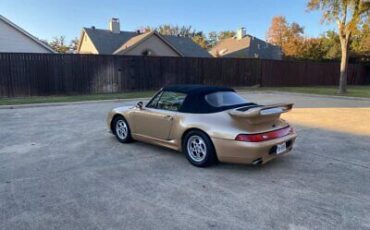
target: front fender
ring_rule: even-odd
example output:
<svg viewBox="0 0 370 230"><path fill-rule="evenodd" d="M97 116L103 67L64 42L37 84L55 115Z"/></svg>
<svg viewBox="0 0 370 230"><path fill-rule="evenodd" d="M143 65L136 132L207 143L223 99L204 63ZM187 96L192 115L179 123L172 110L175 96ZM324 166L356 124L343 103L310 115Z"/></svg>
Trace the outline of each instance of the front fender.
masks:
<svg viewBox="0 0 370 230"><path fill-rule="evenodd" d="M112 111L108 112L107 118L106 120L107 126L110 131L112 131L111 128L111 123L113 119L116 115L120 115L123 116L130 124L130 112L136 109L136 107L128 106L123 106L121 107L120 107L112 109Z"/></svg>

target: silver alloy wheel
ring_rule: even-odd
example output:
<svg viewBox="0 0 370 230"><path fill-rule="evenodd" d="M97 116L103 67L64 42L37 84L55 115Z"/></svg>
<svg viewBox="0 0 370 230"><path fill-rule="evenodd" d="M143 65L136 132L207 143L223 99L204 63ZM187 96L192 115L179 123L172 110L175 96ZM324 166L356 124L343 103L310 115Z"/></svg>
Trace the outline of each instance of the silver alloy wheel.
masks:
<svg viewBox="0 0 370 230"><path fill-rule="evenodd" d="M194 135L190 137L187 142L187 150L190 157L190 158L196 162L200 162L204 160L206 158L207 152L207 147L205 142L202 137L201 137L197 135Z"/></svg>
<svg viewBox="0 0 370 230"><path fill-rule="evenodd" d="M122 140L126 139L128 134L128 128L126 122L123 120L118 120L116 123L116 133L118 137Z"/></svg>

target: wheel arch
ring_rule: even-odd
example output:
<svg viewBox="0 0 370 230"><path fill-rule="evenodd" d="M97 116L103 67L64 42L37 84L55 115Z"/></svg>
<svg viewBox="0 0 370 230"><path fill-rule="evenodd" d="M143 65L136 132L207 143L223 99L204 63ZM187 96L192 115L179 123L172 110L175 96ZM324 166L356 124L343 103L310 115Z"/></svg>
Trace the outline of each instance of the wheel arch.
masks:
<svg viewBox="0 0 370 230"><path fill-rule="evenodd" d="M184 132L181 137L181 149L183 149L185 140L184 140L187 134L192 131L197 131L202 133L206 135L208 138L213 148L215 154L216 160L216 162L220 161L218 160L218 156L217 151L210 135L205 131L199 128L192 127L194 128L189 128L186 130Z"/></svg>
<svg viewBox="0 0 370 230"><path fill-rule="evenodd" d="M209 139L210 138L211 139L207 132L206 132L203 130L202 129L193 127L194 128L189 128L184 131L181 137L181 143L183 144L185 136L190 132L193 131L198 131L203 133L207 135Z"/></svg>
<svg viewBox="0 0 370 230"><path fill-rule="evenodd" d="M181 147L183 147L184 141L185 138L188 133L192 131L196 131L201 132L206 135L209 139L215 151L216 151L215 146L210 135L205 131L199 128L191 127L193 128L189 128L184 131L181 137ZM217 152L216 155L217 157Z"/></svg>
<svg viewBox="0 0 370 230"><path fill-rule="evenodd" d="M114 130L113 123L116 118L121 117L127 122L127 119L121 114L117 113L113 115L111 120L110 123L110 128L113 133L114 133Z"/></svg>

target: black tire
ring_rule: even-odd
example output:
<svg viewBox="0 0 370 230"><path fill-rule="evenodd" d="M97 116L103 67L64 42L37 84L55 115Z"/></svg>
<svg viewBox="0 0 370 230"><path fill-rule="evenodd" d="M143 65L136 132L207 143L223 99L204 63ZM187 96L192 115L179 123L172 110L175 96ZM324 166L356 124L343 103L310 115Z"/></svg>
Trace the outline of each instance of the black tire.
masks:
<svg viewBox="0 0 370 230"><path fill-rule="evenodd" d="M112 131L115 136L116 136L117 140L121 142L122 143L128 143L132 142L132 140L130 128L128 123L122 116L118 116L114 118L112 122ZM122 134L122 129L119 130L118 125L122 126L123 124L126 126L127 130L126 136L123 132Z"/></svg>
<svg viewBox="0 0 370 230"><path fill-rule="evenodd" d="M194 130L195 131L191 131L185 135L182 146L182 149L186 157L191 164L197 167L205 167L210 166L216 163L217 162L217 158L215 150L212 142L208 136L204 133L200 131ZM196 147L194 145L197 141L197 140L201 142L198 142L198 146ZM195 151L189 152L191 148ZM198 147L198 151L193 149ZM205 148L201 147L204 146ZM190 147L187 146L190 145Z"/></svg>

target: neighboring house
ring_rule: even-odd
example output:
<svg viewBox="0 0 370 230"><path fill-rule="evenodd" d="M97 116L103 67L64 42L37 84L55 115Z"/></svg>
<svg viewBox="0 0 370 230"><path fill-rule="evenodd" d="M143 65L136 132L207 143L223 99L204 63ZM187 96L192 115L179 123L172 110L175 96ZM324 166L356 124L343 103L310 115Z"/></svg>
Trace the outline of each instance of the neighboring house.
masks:
<svg viewBox="0 0 370 230"><path fill-rule="evenodd" d="M215 57L245 58L254 58L267 59L282 60L282 53L281 48L268 43L253 36L246 34L245 28L240 28L237 32L235 36L230 38L224 39L217 43L210 51L211 55Z"/></svg>
<svg viewBox="0 0 370 230"><path fill-rule="evenodd" d="M160 35L159 33L155 31L143 33L139 32L120 31L120 23L118 19L114 18L110 20L108 30L92 28L83 28L82 31L78 48L78 53L83 54L103 54L126 55L161 56L188 57L212 57L209 53L198 45L193 42L191 38L175 36Z"/></svg>
<svg viewBox="0 0 370 230"><path fill-rule="evenodd" d="M0 15L0 52L21 53L56 53L53 49L32 35L27 32L23 29L16 25L6 18Z"/></svg>

